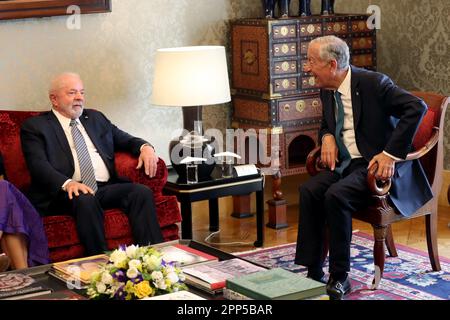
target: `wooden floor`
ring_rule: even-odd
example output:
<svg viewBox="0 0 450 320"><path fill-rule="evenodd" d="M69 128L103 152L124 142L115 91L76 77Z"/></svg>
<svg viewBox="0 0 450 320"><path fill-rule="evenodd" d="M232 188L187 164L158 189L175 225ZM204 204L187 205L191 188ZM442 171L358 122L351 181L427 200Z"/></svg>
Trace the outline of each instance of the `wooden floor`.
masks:
<svg viewBox="0 0 450 320"><path fill-rule="evenodd" d="M223 206L218 206L221 211L220 216L220 233L210 238L210 242L213 242L215 247L228 252L234 252L251 250L255 249L252 244L256 238L256 219L254 216L249 218L239 219L230 216L231 208L222 209ZM401 244L425 251L427 250L425 231L425 218L417 218L408 221L398 222L393 225L393 231L395 242ZM295 242L297 237L298 205L288 206L287 214L289 227L283 229L277 230L265 227L265 238L264 247L268 247ZM202 243L211 233L209 229L208 206L207 202L194 203L193 212L193 239ZM439 255L445 257L450 258L450 229L448 225L450 221L450 207L446 206L439 207L438 231L438 239ZM372 235L372 227L368 224L354 220L353 223L353 230L358 230ZM265 215L267 223L267 211Z"/></svg>

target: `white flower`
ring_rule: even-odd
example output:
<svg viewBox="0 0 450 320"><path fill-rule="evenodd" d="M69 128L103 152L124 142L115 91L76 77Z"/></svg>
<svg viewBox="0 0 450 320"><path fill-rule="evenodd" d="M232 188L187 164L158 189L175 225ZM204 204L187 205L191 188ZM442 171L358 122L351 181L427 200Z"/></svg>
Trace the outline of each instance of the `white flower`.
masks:
<svg viewBox="0 0 450 320"><path fill-rule="evenodd" d="M137 277L139 273L137 269L133 267L132 267L128 269L126 274L128 278L132 279Z"/></svg>
<svg viewBox="0 0 450 320"><path fill-rule="evenodd" d="M174 272L170 272L167 274L167 278L172 284L178 282L179 280L179 279L178 275Z"/></svg>
<svg viewBox="0 0 450 320"><path fill-rule="evenodd" d="M184 282L186 278L184 274L185 273L181 273L179 274L178 275L178 276L180 280L180 281Z"/></svg>
<svg viewBox="0 0 450 320"><path fill-rule="evenodd" d="M151 274L152 279L155 281L159 281L163 279L163 275L162 272L158 271L153 271Z"/></svg>
<svg viewBox="0 0 450 320"><path fill-rule="evenodd" d="M101 278L101 282L103 282L105 284L111 284L113 280L113 277L107 272L103 272Z"/></svg>
<svg viewBox="0 0 450 320"><path fill-rule="evenodd" d="M140 246L131 245L127 247L126 248L126 255L131 259L135 258L136 256L137 251L139 247Z"/></svg>
<svg viewBox="0 0 450 320"><path fill-rule="evenodd" d="M132 259L134 260L130 260L128 263L128 264L130 268L134 268L139 269L137 268L141 266L141 261L136 259Z"/></svg>
<svg viewBox="0 0 450 320"><path fill-rule="evenodd" d="M163 290L165 290L167 288L166 281L165 283L164 279L160 279L160 280L154 282L155 286L160 289Z"/></svg>
<svg viewBox="0 0 450 320"><path fill-rule="evenodd" d="M96 287L98 293L104 293L106 289L106 285L102 282L97 282Z"/></svg>
<svg viewBox="0 0 450 320"><path fill-rule="evenodd" d="M125 251L119 250L114 250L110 257L110 261L113 262L114 266L119 267L120 267L123 265L127 258L127 255Z"/></svg>
<svg viewBox="0 0 450 320"><path fill-rule="evenodd" d="M175 268L174 267L169 265L170 266L165 267L165 270L167 274L170 273L175 272Z"/></svg>
<svg viewBox="0 0 450 320"><path fill-rule="evenodd" d="M161 264L162 258L155 255L152 255L148 257L144 261L147 266L148 271L149 270L152 270L159 269L159 268Z"/></svg>

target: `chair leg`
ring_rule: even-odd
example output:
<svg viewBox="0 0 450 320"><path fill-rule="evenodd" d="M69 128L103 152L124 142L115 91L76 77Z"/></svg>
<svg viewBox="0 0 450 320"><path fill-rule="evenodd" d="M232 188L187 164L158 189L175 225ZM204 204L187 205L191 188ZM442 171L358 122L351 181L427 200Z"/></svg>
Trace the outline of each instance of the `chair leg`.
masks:
<svg viewBox="0 0 450 320"><path fill-rule="evenodd" d="M373 252L374 256L374 261L375 273L371 288L372 289L377 289L383 275L385 259L385 249L384 245L385 243L387 226L371 225L373 226L374 236L375 239Z"/></svg>
<svg viewBox="0 0 450 320"><path fill-rule="evenodd" d="M437 212L435 211L430 214L425 216L426 222L426 234L428 251L430 262L432 266L433 271L440 271L441 269L438 252L437 237Z"/></svg>
<svg viewBox="0 0 450 320"><path fill-rule="evenodd" d="M390 256L393 257L398 257L398 253L397 253L393 237L392 229L392 225L388 225L386 233L386 238L385 243L388 250Z"/></svg>

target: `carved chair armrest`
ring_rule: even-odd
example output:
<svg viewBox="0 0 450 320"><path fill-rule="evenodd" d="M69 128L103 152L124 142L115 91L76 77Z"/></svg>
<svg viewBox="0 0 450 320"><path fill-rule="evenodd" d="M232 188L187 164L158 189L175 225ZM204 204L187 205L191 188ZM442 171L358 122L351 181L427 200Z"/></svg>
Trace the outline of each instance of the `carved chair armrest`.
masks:
<svg viewBox="0 0 450 320"><path fill-rule="evenodd" d="M385 196L389 192L391 185L391 178L384 181L375 178L375 173L378 167L378 163L374 163L368 170L367 181L368 186L373 195L378 196ZM425 145L421 148L413 152L407 154L406 158L397 162L419 159L429 152L437 143L439 138L439 128L434 126L432 135Z"/></svg>
<svg viewBox="0 0 450 320"><path fill-rule="evenodd" d="M320 171L322 171L326 169L324 165L322 164L320 156L321 154L321 147L319 146L315 148L308 154L306 161L306 169L309 175L313 176L317 175Z"/></svg>

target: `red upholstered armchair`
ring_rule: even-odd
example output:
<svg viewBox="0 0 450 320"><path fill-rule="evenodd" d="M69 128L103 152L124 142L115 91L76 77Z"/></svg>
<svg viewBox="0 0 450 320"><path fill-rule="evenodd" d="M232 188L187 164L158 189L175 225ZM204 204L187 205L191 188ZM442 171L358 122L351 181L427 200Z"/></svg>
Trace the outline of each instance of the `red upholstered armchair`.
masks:
<svg viewBox="0 0 450 320"><path fill-rule="evenodd" d="M166 241L178 239L178 227L177 223L181 221L181 217L177 201L175 196L167 196L162 194L163 187L167 180L168 171L164 162L161 158L158 163L157 175L151 179L145 176L142 170L136 170L137 159L126 153L116 153L116 168L120 176L126 176L135 182L146 185L152 189L154 195L158 220L162 230L163 236ZM24 120L31 116L39 115L39 112L16 111L0 111L0 150L4 159L8 180L26 194L30 184L30 177L21 148L20 137L20 127ZM74 219L62 212L61 215L44 217L43 221L49 247L52 262L61 261L84 256L84 249L79 240ZM112 249L121 244L130 245L133 241L127 216L119 209L111 209L105 211L104 225L108 248Z"/></svg>

